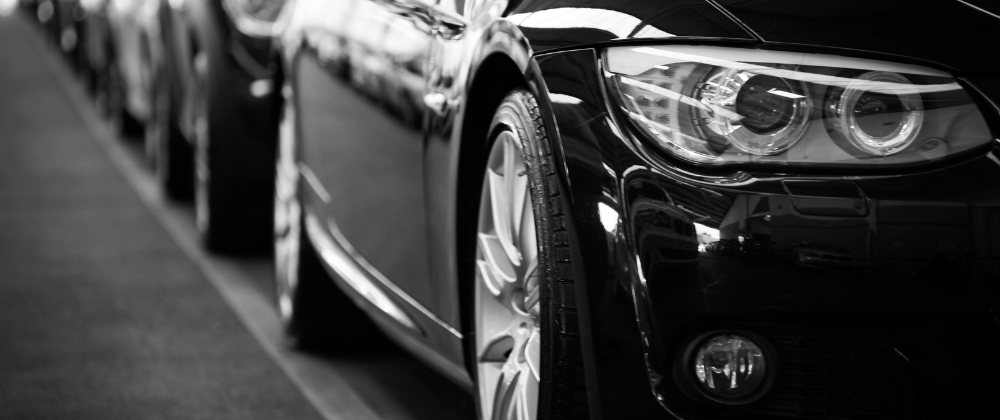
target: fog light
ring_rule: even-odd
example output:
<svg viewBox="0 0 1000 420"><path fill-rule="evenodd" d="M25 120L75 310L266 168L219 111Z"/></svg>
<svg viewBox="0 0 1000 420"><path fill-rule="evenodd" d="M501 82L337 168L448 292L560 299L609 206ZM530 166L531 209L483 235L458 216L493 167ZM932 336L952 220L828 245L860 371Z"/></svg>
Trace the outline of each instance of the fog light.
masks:
<svg viewBox="0 0 1000 420"><path fill-rule="evenodd" d="M744 336L732 334L712 335L701 341L694 350L693 359L694 375L704 395L717 402L729 404L741 404L750 402L758 398L767 387L772 370L761 345Z"/></svg>

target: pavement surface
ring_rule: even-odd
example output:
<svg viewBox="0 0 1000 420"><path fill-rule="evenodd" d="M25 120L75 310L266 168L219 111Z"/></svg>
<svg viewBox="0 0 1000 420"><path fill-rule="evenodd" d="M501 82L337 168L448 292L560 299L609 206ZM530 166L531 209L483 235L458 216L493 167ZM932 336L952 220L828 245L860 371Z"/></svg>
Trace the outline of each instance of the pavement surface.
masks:
<svg viewBox="0 0 1000 420"><path fill-rule="evenodd" d="M266 257L230 258L209 255L199 248L189 205L164 201L142 159L142 144L114 138L86 102L85 95L47 41L24 13L0 18L0 419L474 419L472 397L385 340L373 351L324 354L301 353L285 347L270 298L271 261Z"/></svg>
<svg viewBox="0 0 1000 420"><path fill-rule="evenodd" d="M47 418L320 419L319 414L251 335L201 273L151 215L87 130L33 44L26 39L28 29L26 21L11 16L0 21L0 93L0 263L0 392L0 418Z"/></svg>

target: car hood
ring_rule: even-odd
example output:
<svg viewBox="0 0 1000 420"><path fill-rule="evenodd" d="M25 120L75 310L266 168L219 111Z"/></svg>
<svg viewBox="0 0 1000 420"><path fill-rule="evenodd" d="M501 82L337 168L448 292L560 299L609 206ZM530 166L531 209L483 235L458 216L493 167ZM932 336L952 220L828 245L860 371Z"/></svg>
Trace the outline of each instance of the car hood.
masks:
<svg viewBox="0 0 1000 420"><path fill-rule="evenodd" d="M565 48L623 39L664 38L726 39L756 42L755 38L724 13L704 0L680 0L674 1L652 0L523 0L510 8L507 18L518 26L531 42L533 50L538 53L557 48Z"/></svg>
<svg viewBox="0 0 1000 420"><path fill-rule="evenodd" d="M839 48L903 56L932 62L960 73L1000 72L1000 56L992 45L1000 36L1000 7L983 0L936 0L915 2L911 0L717 0L724 10L715 7L707 0L524 0L510 8L508 19L517 24L530 40L536 53L557 48L564 48L617 40L653 38L719 39L734 41L756 42L755 33L767 44L795 44ZM750 29L753 33L744 30L741 24Z"/></svg>
<svg viewBox="0 0 1000 420"><path fill-rule="evenodd" d="M933 0L923 1L901 0L716 0L729 12L767 42L801 44L851 49L898 55L930 61L958 72L1000 72L1000 58L994 45L1000 38L1000 19L997 15L996 4L987 5L985 0Z"/></svg>

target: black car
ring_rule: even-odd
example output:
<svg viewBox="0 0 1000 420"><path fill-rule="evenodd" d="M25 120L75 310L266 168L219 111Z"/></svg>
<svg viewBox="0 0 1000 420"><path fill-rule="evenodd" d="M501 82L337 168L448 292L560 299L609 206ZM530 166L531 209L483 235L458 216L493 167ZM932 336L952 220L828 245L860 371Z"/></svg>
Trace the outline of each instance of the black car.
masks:
<svg viewBox="0 0 1000 420"><path fill-rule="evenodd" d="M391 0L295 0L278 20L282 103L275 206L278 305L289 332L301 344L357 345L351 301L399 343L474 393L481 418L878 419L979 418L1000 394L991 353L1000 343L1000 76L1000 59L981 41L1000 39L1000 7L984 1L596 0L455 1ZM846 270L796 270L809 246L819 243L865 262Z"/></svg>

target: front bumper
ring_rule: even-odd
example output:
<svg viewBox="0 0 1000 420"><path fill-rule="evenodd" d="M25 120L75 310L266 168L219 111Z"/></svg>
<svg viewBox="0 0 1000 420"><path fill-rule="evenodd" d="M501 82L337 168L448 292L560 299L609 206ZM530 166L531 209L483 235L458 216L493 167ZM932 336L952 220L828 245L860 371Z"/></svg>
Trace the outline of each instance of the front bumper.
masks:
<svg viewBox="0 0 1000 420"><path fill-rule="evenodd" d="M1000 323L997 319L1000 249L1000 163L997 146L975 157L919 171L873 176L811 176L738 173L706 176L684 168L643 145L606 103L596 51L580 50L541 56L537 59L546 83L571 190L577 235L584 258L585 287L577 296L588 301L594 365L588 377L603 418L648 417L634 400L660 403L658 416L684 418L923 418L976 414L1000 391L989 379L1000 373L1000 367L976 361L1000 344ZM690 362L681 357L691 338L716 330L743 331L764 339L775 351L778 369L773 388L759 401L745 406L723 407L703 401L694 390ZM844 251L825 254L809 251L810 246ZM645 370L626 359L641 356ZM634 385L644 378L645 388Z"/></svg>

